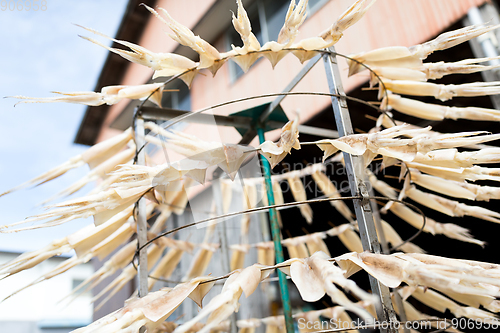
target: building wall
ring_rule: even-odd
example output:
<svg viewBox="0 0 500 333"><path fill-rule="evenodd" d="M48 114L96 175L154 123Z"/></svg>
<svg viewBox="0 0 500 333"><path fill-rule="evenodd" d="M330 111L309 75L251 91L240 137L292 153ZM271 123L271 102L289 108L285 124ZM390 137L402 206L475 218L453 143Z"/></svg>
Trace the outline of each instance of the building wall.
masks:
<svg viewBox="0 0 500 333"><path fill-rule="evenodd" d="M90 302L92 293L87 293L77 298L69 305L65 302L58 303L72 291L74 280L82 281L94 272L91 263L79 265L60 275L31 287L0 303L0 332L25 332L29 333L68 332L80 326L89 324L92 320L93 307ZM47 260L31 269L24 271L0 281L0 299L7 297L10 293L23 287L54 268L68 258L54 257ZM19 253L10 253L0 252L0 262L5 263L17 257Z"/></svg>
<svg viewBox="0 0 500 333"><path fill-rule="evenodd" d="M386 46L401 45L409 46L426 41L462 17L471 6L480 5L485 0L378 0L370 9L363 19L347 30L344 36L336 46L337 52L349 54ZM194 79L191 91L193 110L241 97L281 91L301 68L299 61L291 54L283 59L273 71L268 60L263 59L250 69L248 73L234 82L230 80L228 65L223 66L214 78L208 71ZM298 40L316 35L331 25L336 18L354 1L351 0L331 0L306 20L301 28ZM174 19L191 28L194 26L215 1L184 1L162 0L158 6L166 8ZM160 52L171 52L178 46L164 32L169 29L152 15L151 19L139 44L153 51ZM300 111L301 120L306 121L329 105L329 97L288 97L282 104L289 117L294 117L294 111ZM311 91L328 92L323 66L319 63L302 81L294 91ZM137 64L130 64L123 81L116 84L141 84L147 82L153 71ZM108 127L129 101L123 101L110 109L98 140L100 141L117 133ZM350 91L368 78L365 73L347 79L345 61L340 61L345 90ZM217 109L215 113L226 114L263 103L267 100L258 99ZM240 136L233 128L220 128L221 139L227 142L237 142ZM221 36L214 44L221 52L227 51L225 37ZM198 125L190 125L186 130L203 138L203 131Z"/></svg>

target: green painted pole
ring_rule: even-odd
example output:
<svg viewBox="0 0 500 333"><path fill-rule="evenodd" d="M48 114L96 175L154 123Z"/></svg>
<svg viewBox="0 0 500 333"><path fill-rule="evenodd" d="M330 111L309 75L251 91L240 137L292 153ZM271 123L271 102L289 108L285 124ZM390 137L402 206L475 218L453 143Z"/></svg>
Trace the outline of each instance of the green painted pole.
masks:
<svg viewBox="0 0 500 333"><path fill-rule="evenodd" d="M279 279L279 283L287 333L295 333L291 310L291 304L288 289L286 275L279 270L277 270ZM280 229L279 227L276 210L273 208L269 210L270 221L271 223L272 236L274 244L276 263L280 263L284 261L283 249L282 249ZM260 155L261 162L264 170L264 176L266 185L267 195L269 205L274 205L275 203L271 177L271 170L270 165L266 158L262 155ZM258 126L257 131L260 143L265 142L264 130Z"/></svg>

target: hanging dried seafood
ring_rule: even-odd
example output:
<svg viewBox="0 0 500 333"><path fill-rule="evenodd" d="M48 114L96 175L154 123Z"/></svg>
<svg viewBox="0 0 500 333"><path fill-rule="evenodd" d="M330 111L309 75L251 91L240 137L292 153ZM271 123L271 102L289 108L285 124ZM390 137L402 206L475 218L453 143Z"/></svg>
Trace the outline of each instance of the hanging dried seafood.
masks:
<svg viewBox="0 0 500 333"><path fill-rule="evenodd" d="M79 292L93 288L115 273L121 273L92 300L103 299L97 309L138 274L133 261L138 252L138 241L130 238L135 234L134 205L142 197L149 199L148 216L155 210L162 212L148 231L151 240L143 250L148 256L149 290L153 288L158 278L169 279L186 252L191 253L197 248L190 267L184 274L184 283L127 301L125 307L75 332L134 332L145 326L149 332L204 332L229 330L228 317L239 309L239 297L251 295L260 283L276 268L289 274L304 301L315 302L327 294L337 307L297 314L295 318L319 321L320 316L344 322L352 322L346 310L369 322L374 316L379 299L358 287L349 277L362 269L388 287L399 287L404 311L410 320L427 318L406 301L409 296L440 312L450 311L454 316L493 322L497 320L500 270L499 265L426 255L418 245L403 240L389 223L380 220L387 243L406 252L387 255L364 252L353 215L321 164L272 177L272 188L276 205L285 205L279 181L287 180L302 215L311 224L314 216L301 177L310 175L335 209L349 222L325 231L282 240L291 259L276 266L272 242L248 243L250 217L244 212L255 207L258 201L257 186L262 186L262 179L246 179L244 185L241 239L228 247L232 252L228 277L220 294L213 297L194 318L186 318L182 324L165 321L188 296L199 305L218 278L202 277L209 268L213 255L221 245L213 242L215 224L211 220L201 244L158 236L172 213L183 214L188 202L187 188L196 183L205 184L207 169L218 166L233 180L249 152L259 151L274 167L295 149L299 149L298 117L284 125L278 142L267 141L255 148L217 142L208 142L182 132L165 129L148 121L144 127L163 139L150 135L145 140L181 154L185 159L159 165L134 165L134 160L141 147L136 147L131 130L94 146L84 153L32 180L0 195L31 185L38 185L58 177L72 169L88 163L91 172L49 200L75 193L88 183L97 180L101 182L90 194L49 206L47 211L19 222L3 226L0 231L6 233L62 224L78 218L93 216L95 224L51 243L43 249L26 253L0 267L0 276L6 278L33 267L54 256L74 250L76 254L20 290L49 279L93 258L103 259L123 245L101 268L68 295L73 300ZM379 154L383 156L383 166L388 167L402 161L401 174L405 181L400 193L368 171L369 181L385 198L402 201L407 197L421 205L452 217L471 216L498 223L500 216L497 212L441 196L480 201L500 198L500 188L467 183L476 180L500 181L498 169L478 165L500 162L500 149L483 144L499 139L500 135L482 131L444 134L411 125L387 120L391 110L428 120L458 119L500 121L500 113L496 110L471 106L452 107L418 101L398 95L430 96L443 101L462 96L484 96L500 93L499 82L446 85L426 81L453 74L466 74L496 69L497 65L480 65L499 57L464 60L452 63L423 63L432 52L449 48L491 31L499 26L477 25L441 34L432 41L410 47L389 47L353 55L348 62L351 75L369 67L372 87L378 84L382 110L386 112L377 123L387 129L312 142L324 152L323 161L338 151L364 157L366 166ZM273 67L291 51L302 63L338 42L344 31L363 17L376 0L357 0L326 30L315 37L296 41L301 26L307 16L308 0L291 1L277 40L261 45L252 30L249 18L241 0L236 0L237 14L232 14L232 23L244 45L221 52L173 18L165 9L146 8L172 30L171 39L198 52L199 62L171 53L154 53L138 45L112 38L86 27L82 29L130 49L113 48L87 37L82 37L132 62L154 69L154 77L177 76L189 86L200 70L207 69L214 75L225 62L233 60L246 72L259 57L266 57ZM124 99L148 99L160 106L165 83L150 83L136 86L108 86L97 92L58 93L58 97L42 98L15 96L22 103L68 102L94 106L115 104ZM452 223L440 223L422 216L401 202L391 201L383 208L422 231L484 246L483 242L472 237L467 229ZM284 316L248 318L235 323L242 333L252 333L263 323L268 333L285 331ZM325 239L336 235L350 252L332 259ZM228 213L233 194L231 182L221 181L223 195L222 212ZM256 250L259 264L244 268L248 253ZM36 222L41 224L15 229L19 224ZM343 292L349 292L362 301L354 302ZM420 186L436 193L423 192ZM457 150L469 147L472 151Z"/></svg>

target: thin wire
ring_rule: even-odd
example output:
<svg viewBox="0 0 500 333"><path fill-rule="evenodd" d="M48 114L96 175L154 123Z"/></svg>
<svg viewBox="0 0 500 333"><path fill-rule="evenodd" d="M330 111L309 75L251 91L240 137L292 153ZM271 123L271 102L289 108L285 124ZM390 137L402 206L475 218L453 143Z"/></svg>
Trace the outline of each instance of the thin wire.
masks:
<svg viewBox="0 0 500 333"><path fill-rule="evenodd" d="M308 95L309 96L324 96L341 98L345 97L346 99L351 100L370 107L378 111L378 112L385 113L383 110L361 99L354 97L344 95L328 93L314 92L281 92L277 93L263 94L255 96L250 96L224 102L217 104L195 111L186 114L178 117L176 119L169 122L165 125L160 125L163 129L167 129L172 126L184 120L189 117L200 113L218 108L224 106L234 104L240 102L257 99L264 98L280 96ZM136 153L136 158L133 160L136 161L138 155L144 148L150 142L146 142L138 149ZM135 118L139 112L136 112L134 118L134 129L135 127ZM156 132L153 136L154 137L158 135Z"/></svg>
<svg viewBox="0 0 500 333"><path fill-rule="evenodd" d="M414 239L422 232L426 224L426 217L421 209L414 205L404 201L380 196L369 196L365 197L361 196L352 196L348 197L339 197L320 199L314 199L274 205L254 208L243 211L235 212L209 218L181 226L159 234L146 242L140 247L136 251L132 259L132 263L137 270L137 267L133 261L138 257L140 252L147 246L156 240L160 238L184 229L204 223L223 218L234 216L281 207L297 206L312 203L327 202L339 200L368 199L383 200L401 203L410 207L418 211L422 215L423 221L422 228L414 235L400 244L390 249L390 251L393 251L401 246ZM208 280L200 283L206 283L223 279L228 277L233 273L229 273L221 277ZM277 268L277 265L262 269L264 270Z"/></svg>
<svg viewBox="0 0 500 333"><path fill-rule="evenodd" d="M385 97L387 96L387 88L379 75L368 66L360 61L349 56L328 50L309 50L309 51L338 56L353 61L369 70L377 79L383 88ZM357 101L375 109L379 112L385 114L396 126L396 123L392 116L385 110L383 110L363 100L344 95L332 94L328 94L329 97L345 98L349 100ZM155 93L161 88L158 87L138 105L133 117L133 127L135 131L135 124L137 116L140 115L141 109L145 103ZM200 110L179 117L179 119L167 125L165 129L193 115L212 109L212 107ZM194 67L173 76L163 83L163 87L174 80L188 73L197 69L197 67ZM136 151L136 155L134 159L134 164L136 164L138 155L147 143L146 143ZM295 48L284 48L283 51L308 51L303 49ZM261 53L268 51L260 51L252 51L244 55ZM228 60L230 57L226 57L216 61L216 62ZM233 55L231 58L238 57L243 55ZM225 102L218 106L227 105ZM286 95L284 92L278 95ZM241 100L247 100L246 98Z"/></svg>

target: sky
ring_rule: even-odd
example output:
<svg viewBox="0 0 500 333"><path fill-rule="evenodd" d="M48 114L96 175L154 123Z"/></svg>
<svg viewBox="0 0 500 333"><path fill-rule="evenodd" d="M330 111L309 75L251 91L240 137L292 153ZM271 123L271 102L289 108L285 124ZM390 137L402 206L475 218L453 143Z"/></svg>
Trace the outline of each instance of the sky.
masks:
<svg viewBox="0 0 500 333"><path fill-rule="evenodd" d="M127 0L88 0L84 1L46 0L46 11L22 10L0 10L0 97L19 95L38 97L49 97L52 91L93 91L108 51L78 37L79 34L89 36L88 32L72 24L78 24L95 29L110 36L115 35L126 6ZM0 193L24 182L50 169L83 152L88 146L77 145L73 142L86 107L82 105L58 103L36 104L20 104L14 107L16 100L11 98L0 98ZM85 175L89 169L85 166L71 171L59 179L35 188L29 188L0 197L0 225L10 224L42 211L38 204ZM61 238L91 223L92 219L72 221L61 226L9 234L0 234L0 250L17 251L35 250L44 246L54 239Z"/></svg>

